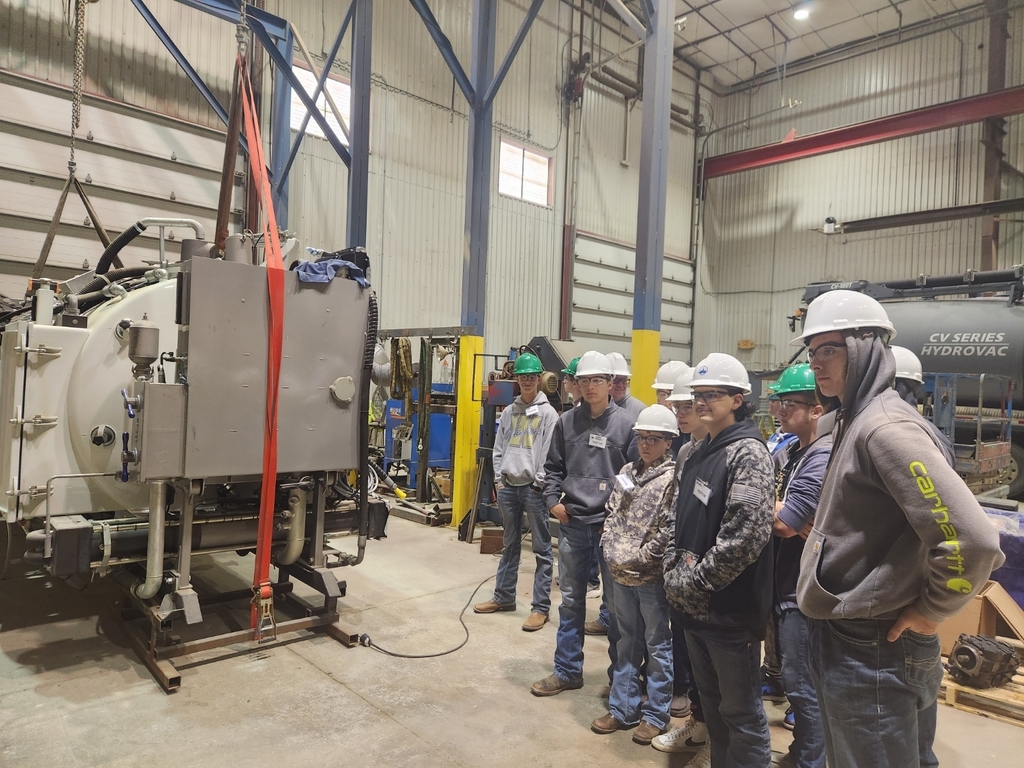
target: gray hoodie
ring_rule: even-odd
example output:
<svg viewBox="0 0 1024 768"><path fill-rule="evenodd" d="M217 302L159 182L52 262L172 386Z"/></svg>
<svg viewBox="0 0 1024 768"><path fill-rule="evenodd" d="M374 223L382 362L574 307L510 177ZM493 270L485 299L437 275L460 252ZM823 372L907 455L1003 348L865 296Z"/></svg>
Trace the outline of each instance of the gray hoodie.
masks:
<svg viewBox="0 0 1024 768"><path fill-rule="evenodd" d="M493 449L492 460L495 481L504 485L519 486L544 483L544 465L552 432L559 416L543 392L538 392L532 404L527 404L518 396L512 404L504 409L501 415Z"/></svg>
<svg viewBox="0 0 1024 768"><path fill-rule="evenodd" d="M993 569L1003 562L997 531L987 519L976 499L949 464L950 457L933 428L891 388L895 370L893 355L880 339L847 337L848 361L847 386L813 528L804 548L797 588L798 605L805 615L818 619L894 618L909 605L931 621L941 621L957 612L983 587Z"/></svg>
<svg viewBox="0 0 1024 768"><path fill-rule="evenodd" d="M621 400L615 401L618 407L632 416L635 422L639 415L647 406L642 401L628 393Z"/></svg>
<svg viewBox="0 0 1024 768"><path fill-rule="evenodd" d="M605 506L611 494L615 475L627 463L631 445L636 451L633 431L634 419L609 400L608 408L597 418L592 420L589 407L585 403L562 414L554 428L545 465L544 502L549 509L559 503L564 504L569 515L585 524L604 522L606 514Z"/></svg>

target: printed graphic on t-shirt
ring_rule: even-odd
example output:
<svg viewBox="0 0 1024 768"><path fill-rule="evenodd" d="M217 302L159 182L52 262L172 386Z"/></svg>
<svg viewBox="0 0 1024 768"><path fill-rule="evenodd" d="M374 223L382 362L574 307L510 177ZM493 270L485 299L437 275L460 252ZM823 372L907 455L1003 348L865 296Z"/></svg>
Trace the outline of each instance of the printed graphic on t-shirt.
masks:
<svg viewBox="0 0 1024 768"><path fill-rule="evenodd" d="M508 444L510 448L524 448L529 449L533 447L534 440L540 428L542 418L538 415L515 414L512 418L512 422L511 426L512 434Z"/></svg>

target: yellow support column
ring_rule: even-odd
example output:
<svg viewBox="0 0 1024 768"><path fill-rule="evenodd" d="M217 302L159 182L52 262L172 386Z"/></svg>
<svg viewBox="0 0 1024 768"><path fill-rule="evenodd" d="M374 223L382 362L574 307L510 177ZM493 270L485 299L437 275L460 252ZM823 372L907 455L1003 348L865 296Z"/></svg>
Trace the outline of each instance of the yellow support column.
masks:
<svg viewBox="0 0 1024 768"><path fill-rule="evenodd" d="M484 339L480 336L462 336L460 340L458 364L457 399L458 409L457 413L452 484L453 490L452 526L457 528L461 521L471 511L477 480L477 451L479 440L482 405L480 399L482 395L483 359L475 356L483 354Z"/></svg>
<svg viewBox="0 0 1024 768"><path fill-rule="evenodd" d="M634 329L632 333L632 349L630 394L649 405L657 402L655 390L651 388L660 365L659 359L660 353L660 331Z"/></svg>

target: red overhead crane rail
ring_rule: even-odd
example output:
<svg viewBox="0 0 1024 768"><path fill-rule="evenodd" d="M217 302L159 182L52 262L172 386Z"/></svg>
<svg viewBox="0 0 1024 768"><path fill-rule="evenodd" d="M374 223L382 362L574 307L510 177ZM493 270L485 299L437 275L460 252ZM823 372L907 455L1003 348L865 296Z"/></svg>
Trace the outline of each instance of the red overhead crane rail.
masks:
<svg viewBox="0 0 1024 768"><path fill-rule="evenodd" d="M790 140L708 158L704 161L702 178L705 180L823 154L978 122L989 118L1002 117L1024 113L1024 86L1021 86L949 102Z"/></svg>

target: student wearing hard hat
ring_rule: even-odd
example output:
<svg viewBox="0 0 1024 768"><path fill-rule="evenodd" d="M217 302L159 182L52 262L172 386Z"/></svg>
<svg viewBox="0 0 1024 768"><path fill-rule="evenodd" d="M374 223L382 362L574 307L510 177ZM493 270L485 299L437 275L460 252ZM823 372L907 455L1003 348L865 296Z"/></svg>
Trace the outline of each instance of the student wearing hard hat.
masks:
<svg viewBox="0 0 1024 768"><path fill-rule="evenodd" d="M810 619L811 670L823 723L828 764L834 768L937 766L932 746L936 729L937 692L943 676L937 624L961 610L985 584L992 570L1003 562L997 531L988 521L976 499L952 467L953 457L928 423L891 388L897 366L888 342L896 333L882 305L861 293L838 289L816 298L807 309L803 333L791 343L807 348L819 396L835 397L842 403L833 436L832 454L813 524L803 550L796 595L799 608Z"/></svg>
<svg viewBox="0 0 1024 768"><path fill-rule="evenodd" d="M581 401L581 394L579 386L576 379L576 372L580 357L576 357L561 371L564 375L562 382L564 392L570 398L571 406L577 406Z"/></svg>
<svg viewBox="0 0 1024 768"><path fill-rule="evenodd" d="M662 405L652 405L641 412L633 428L636 433L640 458L624 466L618 474L609 500L601 545L612 579L615 617L620 635L609 696L609 712L592 722L592 731L603 734L635 727L631 740L645 746L668 726L673 695L673 659L669 612L663 585L662 557L671 536L670 524L674 517L674 462L669 451L671 440L678 432L673 412ZM646 652L646 701L641 700L641 689L636 683Z"/></svg>
<svg viewBox="0 0 1024 768"><path fill-rule="evenodd" d="M695 684L685 637L685 618L677 607L670 604L670 620L673 637L674 696L670 712L674 718L688 718L683 725L653 739L651 744L656 750L669 753L699 752L707 743L708 737L699 692ZM690 439L678 449L676 456L676 480L677 486L687 459L702 443L707 434L707 427L702 423L693 408L692 392L689 386L692 379L693 369L689 370L678 377L667 402L674 409L677 426L681 434ZM668 534L674 541L675 531L675 520L674 515L669 522Z"/></svg>
<svg viewBox="0 0 1024 768"><path fill-rule="evenodd" d="M635 420L615 405L610 396L612 369L606 355L591 351L581 357L577 370L577 379L583 395L583 404L562 414L554 428L545 466L544 502L549 511L560 523L558 541L560 604L553 674L532 684L531 691L536 696L548 696L583 687L583 648L587 584L591 563L599 557L601 532L615 476L627 462ZM606 604L611 612L615 610L607 566L601 567ZM618 639L614 618L609 625L609 655L614 663L614 646Z"/></svg>
<svg viewBox="0 0 1024 768"><path fill-rule="evenodd" d="M771 539L775 502L773 462L756 425L752 423L744 396L750 393L749 376L742 363L727 354L713 353L697 364L691 382L694 409L709 433L682 466L677 496L675 536L664 561L666 591L669 601L680 610L693 673L701 698L709 741L688 764L692 768L716 766L768 767L771 759L769 728L761 700L760 645L771 610L772 590L772 551L767 545Z"/></svg>
<svg viewBox="0 0 1024 768"><path fill-rule="evenodd" d="M611 396L617 406L626 411L635 419L646 405L640 400L629 393L629 384L631 373L627 362L623 355L617 352L612 352L607 355L610 362L613 373L611 381Z"/></svg>
<svg viewBox="0 0 1024 768"><path fill-rule="evenodd" d="M896 368L894 386L899 395L910 405L916 409L918 404L918 394L922 388L923 382L923 367L921 361L911 350L901 346L891 345L890 348L893 354Z"/></svg>
<svg viewBox="0 0 1024 768"><path fill-rule="evenodd" d="M547 512L541 493L544 480L544 465L551 436L559 415L539 389L540 375L544 371L539 359L531 353L522 353L515 359L514 373L521 392L513 403L502 411L492 454L493 470L504 534L502 555L498 567L492 600L474 606L474 612L483 614L516 610L516 590L521 553L523 518L525 512L529 520L533 553L536 561L531 612L521 628L525 631L536 631L543 627L549 617L553 559Z"/></svg>
<svg viewBox="0 0 1024 768"><path fill-rule="evenodd" d="M675 383L681 375L692 369L685 363L680 361L671 360L659 368L655 377L652 387L656 392L657 402L668 407L668 398L672 394Z"/></svg>
<svg viewBox="0 0 1024 768"><path fill-rule="evenodd" d="M775 382L774 390L779 399L781 428L797 437L797 443L791 447L787 461L781 471L775 508L774 539L775 567L774 590L774 615L778 649L781 655L782 686L791 705L786 717L792 719L793 740L786 755L777 764L786 768L825 768L824 739L818 705L808 662L810 651L807 619L800 611L796 602L796 587L804 541L799 534L813 520L831 450L831 434L816 438L817 425L824 411L816 396L814 374L807 362L788 367Z"/></svg>

